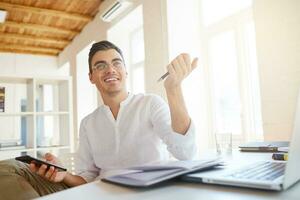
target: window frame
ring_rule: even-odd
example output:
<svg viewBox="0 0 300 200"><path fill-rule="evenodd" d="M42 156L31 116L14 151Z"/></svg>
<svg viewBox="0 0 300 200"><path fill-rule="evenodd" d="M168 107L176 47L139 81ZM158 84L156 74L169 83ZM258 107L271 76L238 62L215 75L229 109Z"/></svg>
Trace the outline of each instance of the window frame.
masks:
<svg viewBox="0 0 300 200"><path fill-rule="evenodd" d="M142 31L144 35L143 25L141 25L129 33L129 47L130 51L129 56L129 70L130 76L131 76L129 80L130 86L131 91L133 91L134 86L133 79L133 73L136 69L140 68L144 68L145 66L145 55L143 60L135 63L134 64L132 58L133 48L132 43L134 36L137 32ZM144 87L143 91L140 92L145 92L145 73L144 75L144 84L143 82Z"/></svg>

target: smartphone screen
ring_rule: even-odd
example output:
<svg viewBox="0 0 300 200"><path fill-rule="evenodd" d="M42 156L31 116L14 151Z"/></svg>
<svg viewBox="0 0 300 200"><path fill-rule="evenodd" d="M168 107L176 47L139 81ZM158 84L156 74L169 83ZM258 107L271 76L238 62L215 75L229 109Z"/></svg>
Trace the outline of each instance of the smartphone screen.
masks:
<svg viewBox="0 0 300 200"><path fill-rule="evenodd" d="M30 156L26 155L24 156L16 157L15 159L17 160L28 164L33 163L37 166L39 167L43 164L45 164L47 167L46 171L47 170L52 166L59 170L60 171L66 171L68 170L64 168L47 162Z"/></svg>

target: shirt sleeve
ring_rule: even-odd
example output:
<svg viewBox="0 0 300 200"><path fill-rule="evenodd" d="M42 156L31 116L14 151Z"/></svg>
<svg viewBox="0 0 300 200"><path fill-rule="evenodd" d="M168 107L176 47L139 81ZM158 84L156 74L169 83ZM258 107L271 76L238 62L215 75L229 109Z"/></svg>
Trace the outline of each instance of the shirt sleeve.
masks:
<svg viewBox="0 0 300 200"><path fill-rule="evenodd" d="M88 140L85 122L85 118L81 123L80 127L79 136L79 147L76 154L75 161L75 174L82 177L85 181L90 182L94 180L99 174L100 169L96 167L92 154L91 148Z"/></svg>
<svg viewBox="0 0 300 200"><path fill-rule="evenodd" d="M161 97L154 95L150 104L150 110L151 120L155 131L166 145L169 152L176 158L180 160L187 160L192 159L196 156L197 150L195 128L193 121L191 120L190 126L187 131L185 135L179 134L181 133L174 132L171 126L171 117L169 107L165 101Z"/></svg>

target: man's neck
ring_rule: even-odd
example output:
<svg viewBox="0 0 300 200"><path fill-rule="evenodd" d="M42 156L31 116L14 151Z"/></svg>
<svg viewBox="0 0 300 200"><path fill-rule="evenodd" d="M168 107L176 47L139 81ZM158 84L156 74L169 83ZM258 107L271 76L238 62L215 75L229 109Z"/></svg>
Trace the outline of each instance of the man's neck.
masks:
<svg viewBox="0 0 300 200"><path fill-rule="evenodd" d="M115 94L111 94L105 95L102 96L104 104L108 106L110 109L115 119L116 119L120 108L120 103L125 100L128 96L128 92L126 91Z"/></svg>

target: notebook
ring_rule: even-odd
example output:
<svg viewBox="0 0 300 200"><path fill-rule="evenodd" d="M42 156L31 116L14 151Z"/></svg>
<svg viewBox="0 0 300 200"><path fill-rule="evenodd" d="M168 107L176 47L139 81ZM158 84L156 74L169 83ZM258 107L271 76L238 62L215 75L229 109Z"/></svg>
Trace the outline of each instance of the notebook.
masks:
<svg viewBox="0 0 300 200"><path fill-rule="evenodd" d="M162 162L140 166L130 167L130 168L119 170L123 172L122 173L115 175L103 178L102 181L110 182L113 183L127 186L142 187L148 187L179 176L188 173L201 170L209 169L216 166L217 166L223 163L217 158L212 159L208 159L188 161L176 161Z"/></svg>
<svg viewBox="0 0 300 200"><path fill-rule="evenodd" d="M194 173L183 176L182 179L187 181L198 182L213 184L225 185L242 187L246 187L270 190L284 190L288 188L300 180L300 175L299 171L300 167L300 103L300 94L299 92L296 109L293 132L289 148L289 156L288 161L276 161L272 160L266 161L260 161L251 165L243 166L232 168L220 168L214 171L199 173Z"/></svg>

